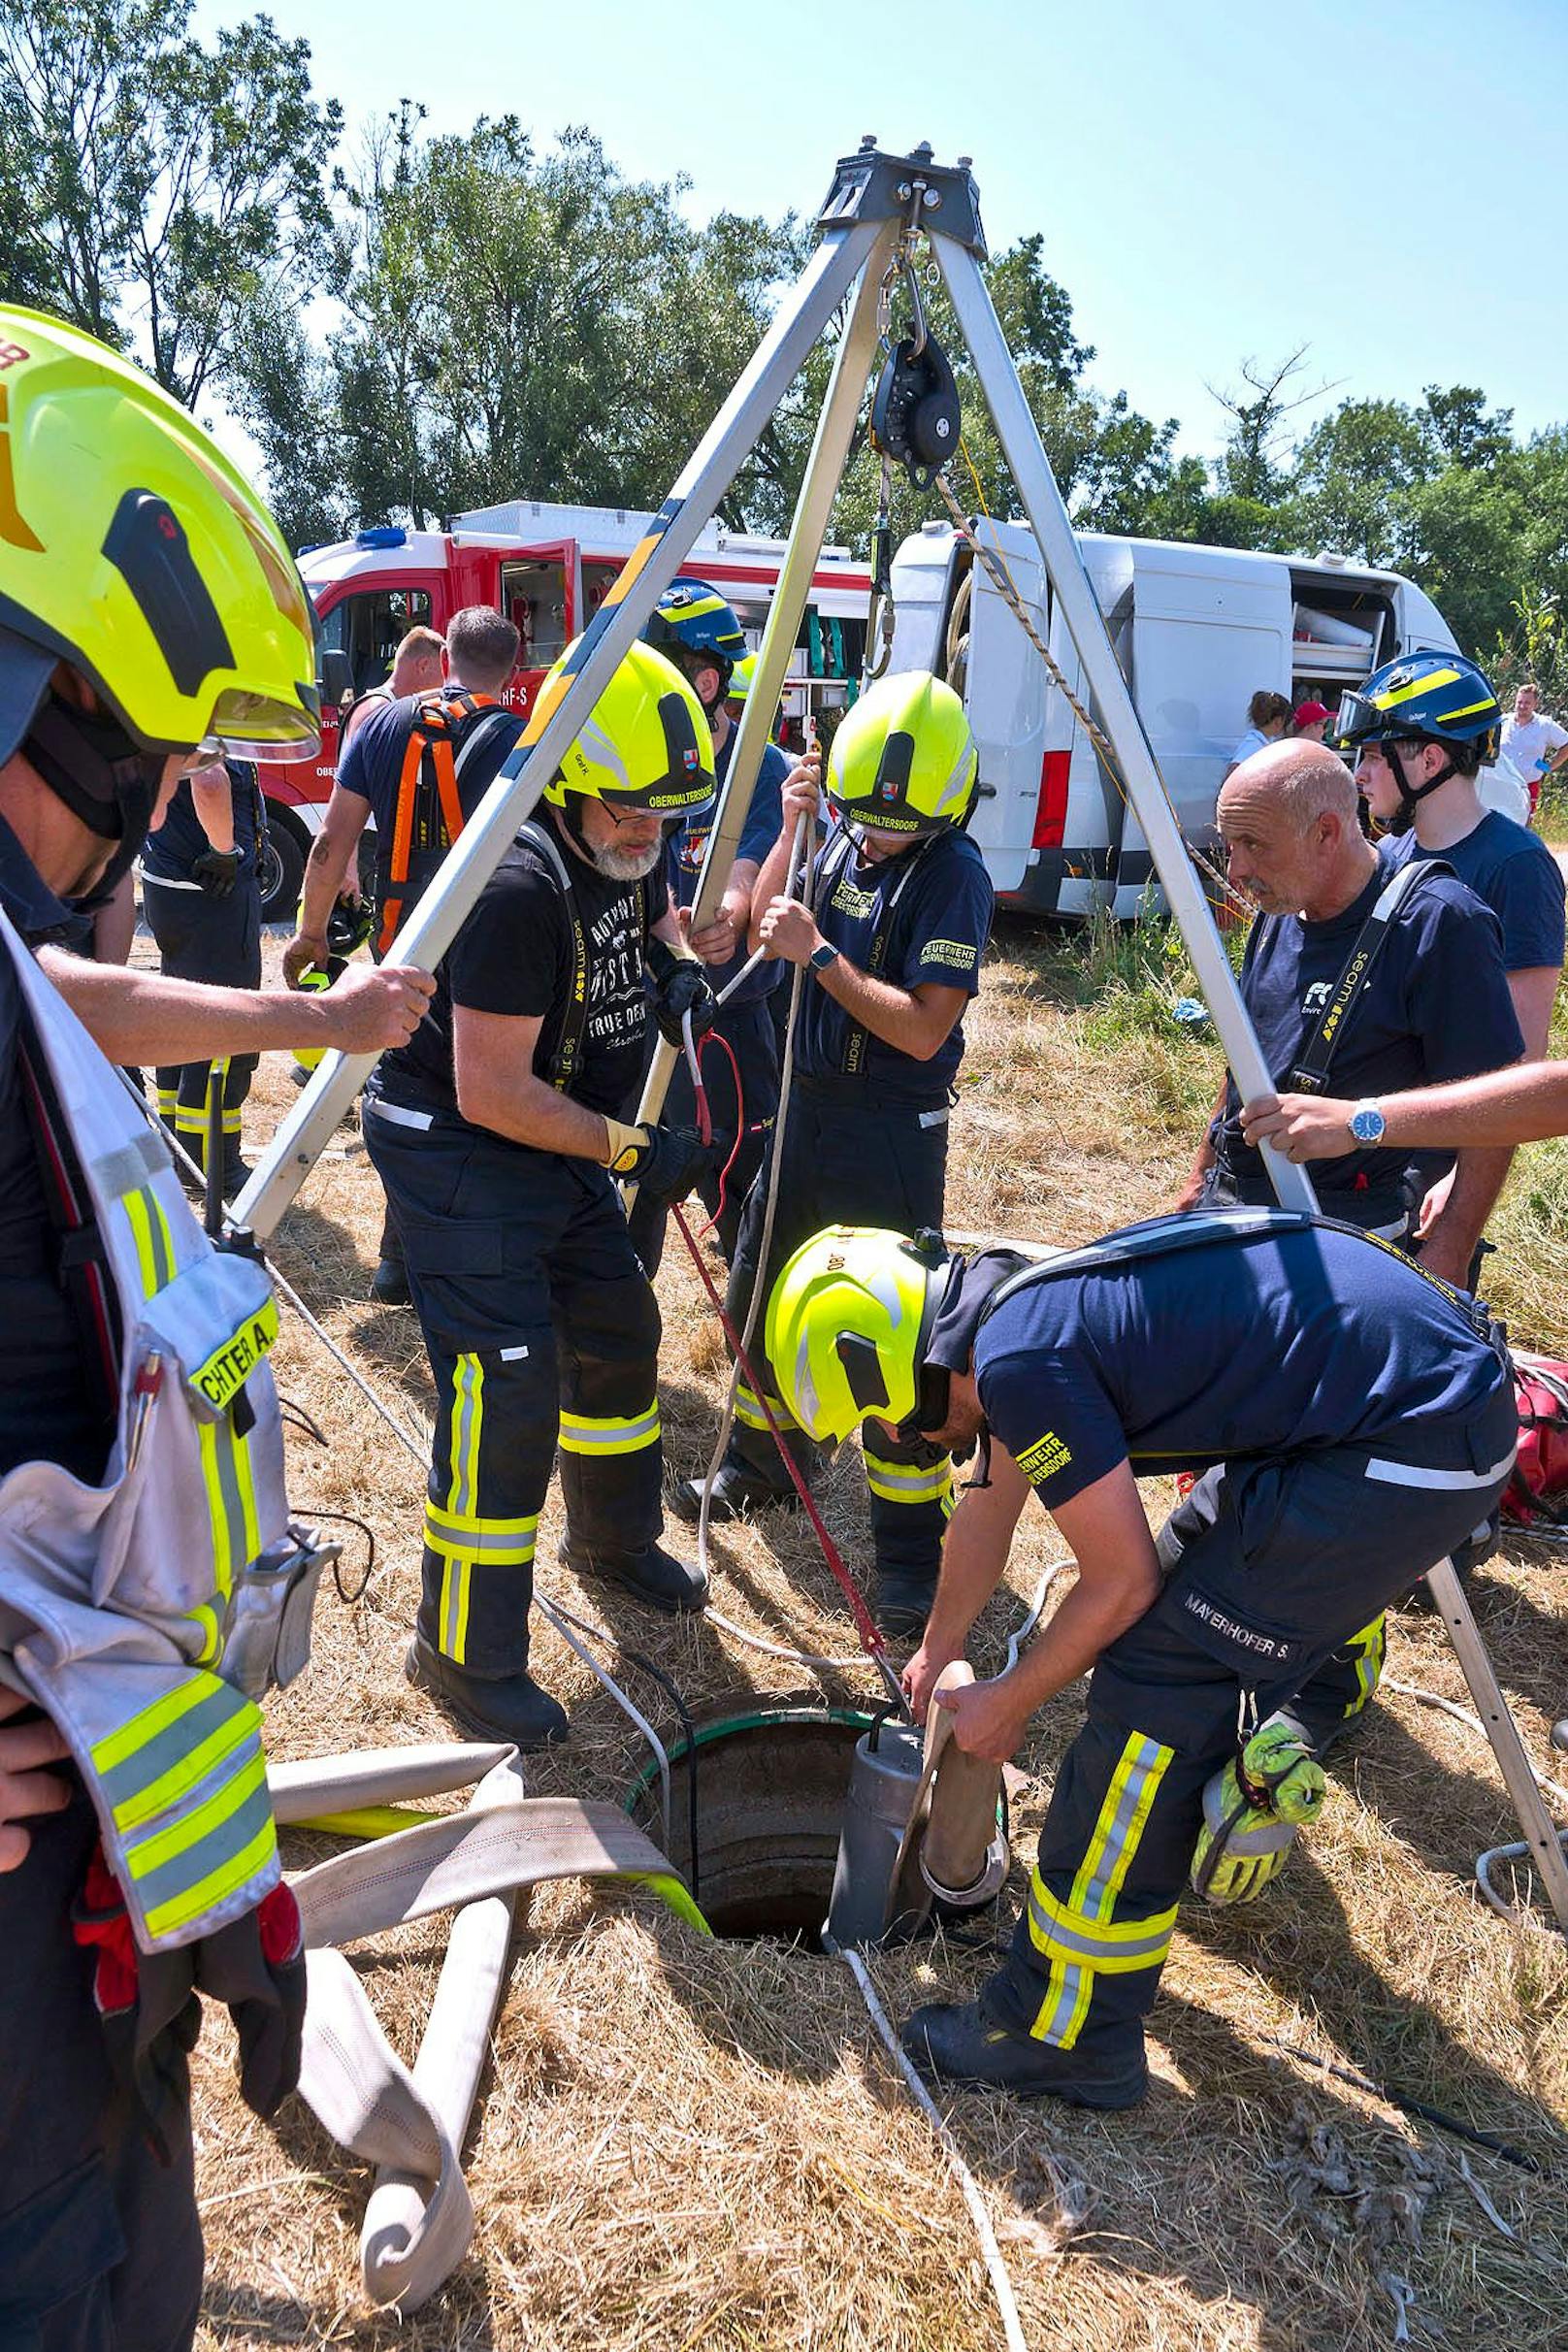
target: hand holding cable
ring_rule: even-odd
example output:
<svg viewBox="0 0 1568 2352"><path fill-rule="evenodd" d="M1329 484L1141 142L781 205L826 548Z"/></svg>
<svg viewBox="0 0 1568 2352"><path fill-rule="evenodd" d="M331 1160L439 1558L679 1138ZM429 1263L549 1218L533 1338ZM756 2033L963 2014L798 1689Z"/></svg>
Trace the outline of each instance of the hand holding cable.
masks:
<svg viewBox="0 0 1568 2352"><path fill-rule="evenodd" d="M713 1025L717 1003L704 967L692 954L677 951L657 935L649 940L644 964L652 986L653 1010L662 1036L678 1049L683 1043L685 1022L690 1021L692 1036L700 1040Z"/></svg>

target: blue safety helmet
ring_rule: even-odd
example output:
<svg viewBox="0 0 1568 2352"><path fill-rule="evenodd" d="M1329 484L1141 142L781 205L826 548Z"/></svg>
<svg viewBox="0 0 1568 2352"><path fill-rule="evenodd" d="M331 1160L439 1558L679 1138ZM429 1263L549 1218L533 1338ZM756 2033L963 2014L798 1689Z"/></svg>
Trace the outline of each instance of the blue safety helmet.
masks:
<svg viewBox="0 0 1568 2352"><path fill-rule="evenodd" d="M720 700L725 698L735 667L748 653L745 638L736 615L725 599L705 581L691 577L679 577L666 589L642 633L645 640L684 668L680 655L714 664L720 673Z"/></svg>

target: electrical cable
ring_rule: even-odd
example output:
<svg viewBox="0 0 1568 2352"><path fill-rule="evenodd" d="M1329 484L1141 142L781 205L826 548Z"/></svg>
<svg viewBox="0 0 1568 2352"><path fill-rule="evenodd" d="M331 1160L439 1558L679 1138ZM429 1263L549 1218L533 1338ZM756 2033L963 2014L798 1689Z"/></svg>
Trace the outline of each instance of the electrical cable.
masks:
<svg viewBox="0 0 1568 2352"><path fill-rule="evenodd" d="M651 1679L667 1693L677 1715L685 1742L688 1785L689 1888L694 1904L700 1903L699 1814L697 1781L698 1745L694 1718L675 1682L643 1652L626 1647L605 1629L595 1625L557 1602L558 1615L585 1636L614 1649L619 1656ZM667 1851L669 1841L669 1796L666 1782L665 1832Z"/></svg>
<svg viewBox="0 0 1568 2352"><path fill-rule="evenodd" d="M853 1976L876 2030L914 2101L933 2130L957 2180L973 2222L1001 2318L1008 2352L1028 2352L1013 2287L980 2189L959 2147L955 2136L896 2038L859 1951L844 1947L838 1952Z"/></svg>
<svg viewBox="0 0 1568 2352"><path fill-rule="evenodd" d="M1304 2064L1353 2085L1395 2109L1422 2119L1532 2173L1541 2174L1542 2167L1533 2158L1498 2138L1470 2125L1448 2112L1372 2080L1358 2071L1323 2059L1276 2036L1267 2035L1264 2041Z"/></svg>

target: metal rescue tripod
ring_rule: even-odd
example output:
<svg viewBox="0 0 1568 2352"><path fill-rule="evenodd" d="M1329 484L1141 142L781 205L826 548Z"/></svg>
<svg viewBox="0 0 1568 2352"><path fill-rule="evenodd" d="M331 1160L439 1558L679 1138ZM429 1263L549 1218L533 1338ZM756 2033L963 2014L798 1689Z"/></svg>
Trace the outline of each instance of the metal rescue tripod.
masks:
<svg viewBox="0 0 1568 2352"><path fill-rule="evenodd" d="M905 156L884 154L870 137L839 163L818 223L820 242L746 370L568 660L554 691L539 698L523 736L396 942L397 961L432 968L446 952L479 892L715 509L814 344L844 309L835 359L694 907L694 926L711 917L729 875L879 342L879 298L897 274L910 278L913 247L923 239L946 287L1065 624L1244 1100L1274 1088L1106 628L980 269L987 252L968 159L939 167L926 146ZM1444 1559L1427 1577L1559 1926L1568 1933L1568 1864L1454 1566ZM235 1223L268 1238L376 1060L328 1054L234 1207ZM872 432L938 464L957 450L943 447L941 398L928 416L935 448L921 450L921 379L906 373L892 403L885 378ZM1264 1146L1270 1178L1284 1207L1316 1209L1308 1174ZM676 1056L660 1042L638 1115L657 1117Z"/></svg>

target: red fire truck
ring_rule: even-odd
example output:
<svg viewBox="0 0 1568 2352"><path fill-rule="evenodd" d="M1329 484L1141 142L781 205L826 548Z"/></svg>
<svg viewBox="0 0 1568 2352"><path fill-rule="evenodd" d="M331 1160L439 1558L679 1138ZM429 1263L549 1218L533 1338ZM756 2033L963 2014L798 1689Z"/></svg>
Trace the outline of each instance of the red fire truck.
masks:
<svg viewBox="0 0 1568 2352"><path fill-rule="evenodd" d="M392 525L362 529L352 540L302 550L299 566L320 620L322 638L323 740L315 766L262 766L259 774L269 809L272 855L264 880L264 910L269 921L293 918L307 854L335 776L339 704L386 679L397 644L411 626L441 630L463 606L484 603L506 612L521 632L523 652L506 700L524 710L551 664L591 617L651 519L632 510L512 502L460 515L441 531L408 531ZM799 727L819 710L844 704L862 665L870 584L868 569L840 548L828 548L817 566L784 697L786 720ZM758 644L785 552L785 542L708 526L684 567L720 589L734 605L753 648Z"/></svg>

